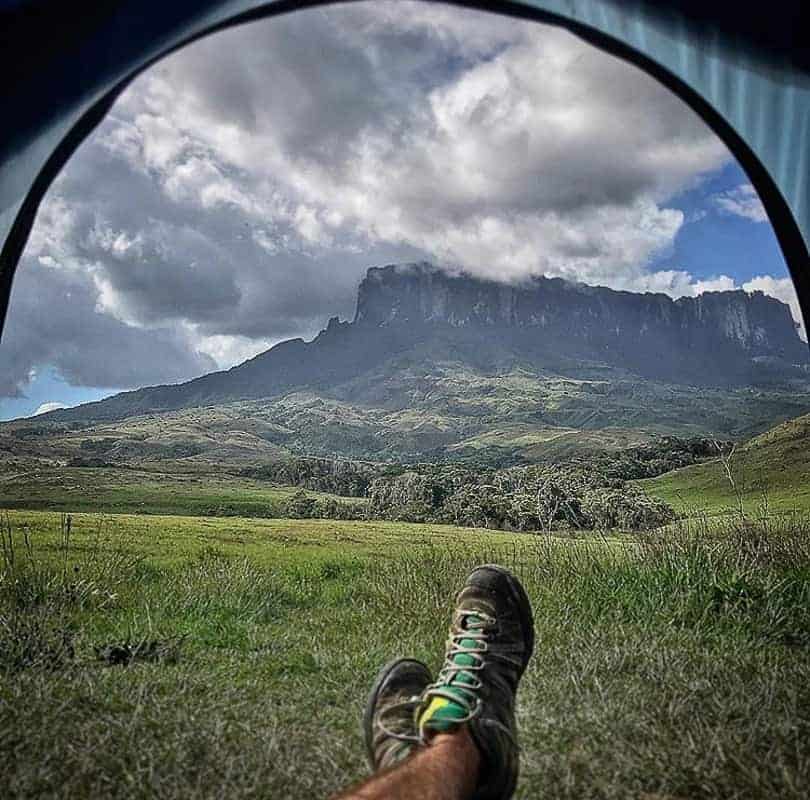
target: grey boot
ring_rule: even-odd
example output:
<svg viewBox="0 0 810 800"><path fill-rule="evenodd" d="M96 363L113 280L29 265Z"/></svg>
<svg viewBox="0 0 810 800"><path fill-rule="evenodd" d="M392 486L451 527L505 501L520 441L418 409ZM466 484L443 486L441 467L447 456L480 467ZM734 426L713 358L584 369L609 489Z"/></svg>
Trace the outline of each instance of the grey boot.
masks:
<svg viewBox="0 0 810 800"><path fill-rule="evenodd" d="M426 686L430 684L432 677L427 667L421 662L411 659L399 659L384 666L378 674L368 698L363 719L363 727L369 764L375 772L397 764L408 756L420 743L415 727L415 711Z"/></svg>

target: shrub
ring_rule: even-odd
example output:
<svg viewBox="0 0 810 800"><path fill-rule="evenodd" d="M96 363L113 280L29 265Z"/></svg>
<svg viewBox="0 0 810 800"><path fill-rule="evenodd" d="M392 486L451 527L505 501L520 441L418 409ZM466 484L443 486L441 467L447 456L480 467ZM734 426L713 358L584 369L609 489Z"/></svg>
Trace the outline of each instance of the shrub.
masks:
<svg viewBox="0 0 810 800"><path fill-rule="evenodd" d="M588 490L583 496L581 506L582 513L589 523L587 527L603 530L618 528L624 530L638 531L662 526L676 518L673 509L662 501L651 497L637 489L625 486L619 488L601 488Z"/></svg>
<svg viewBox="0 0 810 800"><path fill-rule="evenodd" d="M303 489L296 492L285 502L284 507L285 516L292 518L303 519L312 518L318 516L317 512L317 503L315 499L307 494Z"/></svg>

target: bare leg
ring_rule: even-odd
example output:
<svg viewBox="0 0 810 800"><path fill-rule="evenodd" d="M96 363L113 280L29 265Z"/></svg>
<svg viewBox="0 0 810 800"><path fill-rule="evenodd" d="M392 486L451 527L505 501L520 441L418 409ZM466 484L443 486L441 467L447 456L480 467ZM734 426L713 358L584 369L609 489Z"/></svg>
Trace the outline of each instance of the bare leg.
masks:
<svg viewBox="0 0 810 800"><path fill-rule="evenodd" d="M472 796L477 785L480 762L480 753L465 726L452 733L435 735L428 746L418 750L405 761L387 770L377 773L361 784L337 796L334 800L433 800L466 800Z"/></svg>

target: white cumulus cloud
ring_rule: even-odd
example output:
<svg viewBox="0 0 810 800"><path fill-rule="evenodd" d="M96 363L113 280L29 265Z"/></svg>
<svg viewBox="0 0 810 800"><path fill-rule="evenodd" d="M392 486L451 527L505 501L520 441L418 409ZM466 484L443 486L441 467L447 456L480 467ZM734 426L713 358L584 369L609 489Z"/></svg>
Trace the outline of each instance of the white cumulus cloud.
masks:
<svg viewBox="0 0 810 800"><path fill-rule="evenodd" d="M713 195L711 199L714 205L723 213L741 217L759 223L766 222L768 218L764 206L754 188L750 183L745 183L727 191Z"/></svg>
<svg viewBox="0 0 810 800"><path fill-rule="evenodd" d="M32 416L36 416L57 410L66 408L69 406L57 401L49 401L39 405L32 415Z"/></svg>

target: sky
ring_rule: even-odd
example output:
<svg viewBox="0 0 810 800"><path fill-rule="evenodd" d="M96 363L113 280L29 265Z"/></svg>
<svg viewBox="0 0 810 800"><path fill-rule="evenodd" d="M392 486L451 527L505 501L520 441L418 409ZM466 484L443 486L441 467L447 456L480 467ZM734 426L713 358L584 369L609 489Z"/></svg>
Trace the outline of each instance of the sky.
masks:
<svg viewBox="0 0 810 800"><path fill-rule="evenodd" d="M219 32L164 59L137 79L71 159L44 199L17 274L0 351L0 420L97 399L123 389L178 382L240 362L289 337L313 337L331 316L352 318L358 282L370 266L417 259L497 281L518 282L543 274L628 290L665 292L674 297L735 288L763 291L791 304L796 321L801 319L793 288L765 211L747 178L720 140L677 98L644 73L553 27L434 4L380 2L312 9Z"/></svg>

